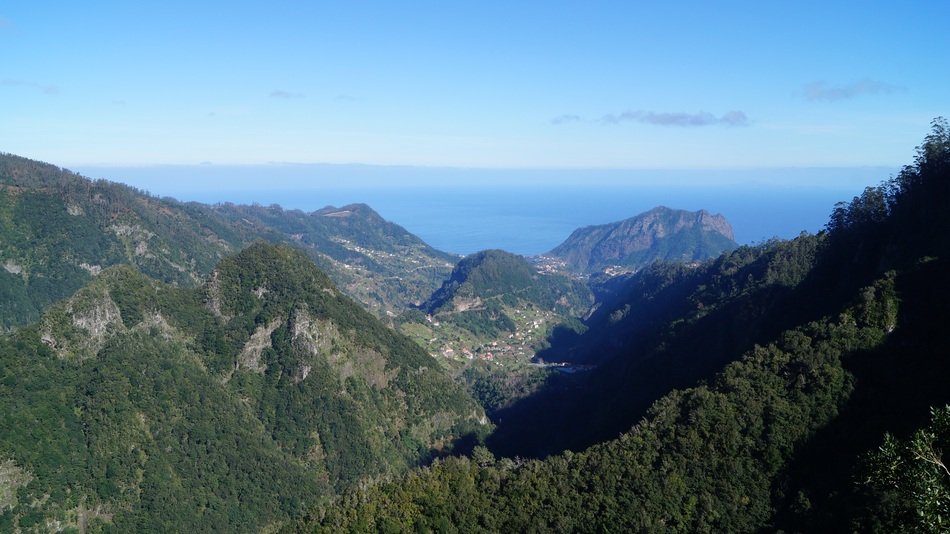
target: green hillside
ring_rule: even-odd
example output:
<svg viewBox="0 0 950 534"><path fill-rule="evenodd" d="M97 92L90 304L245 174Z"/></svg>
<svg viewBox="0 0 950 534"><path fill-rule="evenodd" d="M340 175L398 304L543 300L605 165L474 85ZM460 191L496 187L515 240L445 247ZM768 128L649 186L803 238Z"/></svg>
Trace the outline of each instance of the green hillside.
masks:
<svg viewBox="0 0 950 534"><path fill-rule="evenodd" d="M457 264L448 278L416 311L405 314L397 320L400 328L432 352L457 361L484 357L498 364L524 366L543 343L546 335L552 326L585 313L592 302L592 295L584 284L562 275L542 272L523 257L499 250L486 250L466 257Z"/></svg>
<svg viewBox="0 0 950 534"><path fill-rule="evenodd" d="M938 118L912 164L881 185L834 207L825 232L735 249L704 263L655 263L623 276L594 280L598 302L581 324L550 330L556 319L578 314L590 302L586 287L502 251L485 251L462 260L432 297L394 322L429 348L430 354L359 307L307 255L380 274L371 264L398 249L446 261L359 204L306 214L269 207L203 206L156 199L112 183L92 182L43 164L5 156L0 197L2 288L17 314L43 314L0 340L0 531L244 531L761 532L944 532L950 519L950 481L943 452L950 443L950 339L945 330L950 301L950 127ZM551 333L538 356L565 364L564 372L511 373L493 356L530 338ZM498 423L493 432L476 401L442 370L452 343L482 343L462 378ZM298 248L252 242L259 235L295 243ZM404 297L424 286L390 285Z"/></svg>
<svg viewBox="0 0 950 534"><path fill-rule="evenodd" d="M593 321L589 331L566 341L567 348L600 364L597 370L562 388L554 397L577 401L583 407L566 411L567 403L545 405L565 435L576 432L588 436L626 424L620 435L574 452L539 451L551 455L542 460L497 459L488 449L477 449L470 458L451 459L343 498L303 530L334 531L413 530L719 532L788 531L945 532L950 488L941 447L950 441L944 406L950 402L945 379L950 369L950 340L943 325L950 314L950 231L950 131L941 118L919 149L915 163L890 180L835 208L826 233L741 249L700 268L659 266L619 285L617 296ZM600 344L609 354L590 357Z"/></svg>
<svg viewBox="0 0 950 534"><path fill-rule="evenodd" d="M0 327L6 328L35 321L46 306L73 293L109 266L126 263L155 278L178 285L194 285L224 256L235 251L244 237L223 225L195 218L176 204L152 197L130 188L103 181L93 182L53 166L10 155L0 155L0 263L0 296L5 304L0 312Z"/></svg>
<svg viewBox="0 0 950 534"><path fill-rule="evenodd" d="M258 243L219 263L205 285L195 289L175 287L147 278L126 265L107 269L72 297L50 308L39 322L0 339L0 529L100 531L253 531L290 521L343 488L400 472L450 449L460 437L483 430L479 407L415 343L393 332L345 296L300 251Z"/></svg>
<svg viewBox="0 0 950 534"><path fill-rule="evenodd" d="M467 256L457 264L448 278L419 308L430 314L454 311L476 301L485 302L496 300L502 304L515 305L519 301L526 301L543 308L558 308L565 312L584 312L590 303L589 296L581 284L575 283L565 276L541 273L523 257L499 250L486 250Z"/></svg>
<svg viewBox="0 0 950 534"><path fill-rule="evenodd" d="M199 284L219 260L260 239L293 245L303 250L329 274L339 287L380 315L395 314L430 295L450 271L455 258L435 250L397 225L387 222L366 206L324 209L310 214L273 207L183 203L167 198L158 198L126 186L103 180L93 181L58 167L7 154L0 154L0 299L0 328L5 329L35 321L48 304L67 297L111 265L128 264L155 279L185 287Z"/></svg>
<svg viewBox="0 0 950 534"><path fill-rule="evenodd" d="M309 213L297 210L285 210L277 206L246 206L230 204L221 204L208 208L216 215L223 218L230 224L274 242L283 242L304 250L346 293L377 314L393 316L425 300L449 273L459 257L436 250L400 226L385 220L366 204L354 204L338 208L328 207Z"/></svg>

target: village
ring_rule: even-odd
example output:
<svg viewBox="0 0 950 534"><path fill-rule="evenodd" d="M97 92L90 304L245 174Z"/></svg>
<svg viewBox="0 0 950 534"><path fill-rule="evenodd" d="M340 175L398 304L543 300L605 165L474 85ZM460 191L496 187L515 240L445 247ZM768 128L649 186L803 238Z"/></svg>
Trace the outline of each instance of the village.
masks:
<svg viewBox="0 0 950 534"><path fill-rule="evenodd" d="M492 339L478 337L470 332L451 323L444 315L435 316L427 315L425 324L404 325L403 331L425 347L432 356L443 361L450 367L455 367L468 361L478 360L505 367L519 367L529 364L537 351L544 347L547 336L552 328L561 321L562 317L550 310L545 310L522 302L518 307L504 307L504 312L515 324L515 331L502 331L500 335Z"/></svg>
<svg viewBox="0 0 950 534"><path fill-rule="evenodd" d="M380 261L387 263L397 260L406 261L411 264L415 265L414 270L435 267L440 267L448 269L452 268L454 264L447 262L427 262L420 261L417 256L407 257L404 250L398 254L367 248L354 243L347 239L339 237L332 237L331 239L348 250L355 252L375 261ZM356 267L346 263L342 263L343 267L350 270Z"/></svg>

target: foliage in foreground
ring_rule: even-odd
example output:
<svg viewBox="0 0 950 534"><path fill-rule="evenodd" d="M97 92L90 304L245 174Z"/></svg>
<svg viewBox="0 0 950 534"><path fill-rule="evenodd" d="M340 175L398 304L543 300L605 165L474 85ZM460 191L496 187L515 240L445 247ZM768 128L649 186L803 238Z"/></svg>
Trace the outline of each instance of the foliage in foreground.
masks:
<svg viewBox="0 0 950 534"><path fill-rule="evenodd" d="M944 451L950 450L950 405L933 409L929 426L916 430L910 438L902 440L891 434L886 434L880 449L869 455L866 469L868 474L867 484L880 492L878 504L884 517L884 527L896 531L910 531L939 533L950 531L950 471L944 459Z"/></svg>
<svg viewBox="0 0 950 534"><path fill-rule="evenodd" d="M799 307L788 317L805 316L821 310L824 316L776 334L771 342L755 346L704 384L675 390L655 402L644 419L622 436L576 453L566 452L537 461L496 460L483 448L470 458L449 459L395 481L350 494L298 528L321 531L528 531L748 532L761 530L842 531L946 530L946 482L942 450L946 445L946 415L938 411L932 426L902 439L887 438L880 451L870 456L870 484L856 484L876 427L905 426L919 418L921 410L950 401L945 382L949 339L945 331L950 285L945 277L950 249L950 131L940 118L918 152L917 161L893 179L836 208L814 260L791 279L807 279L795 301ZM838 307L844 294L851 303Z"/></svg>
<svg viewBox="0 0 950 534"><path fill-rule="evenodd" d="M417 345L390 330L342 294L304 255L290 248L257 244L221 262L207 284L198 290L177 288L154 281L127 267L110 268L68 300L48 310L43 320L0 340L0 531L75 529L89 531L254 531L298 517L342 488L419 465L464 434L481 429L478 407Z"/></svg>
<svg viewBox="0 0 950 534"><path fill-rule="evenodd" d="M838 316L786 332L777 343L755 349L728 367L709 385L677 391L657 401L643 421L621 437L578 453L567 453L539 461L448 459L398 481L350 495L325 513L318 531L402 531L442 529L538 532L543 531L652 531L656 532L751 531L770 518L772 480L784 467L795 446L833 417L852 388L851 377L842 369L841 357L872 349L884 339L896 316L892 278L884 278L867 291L868 298Z"/></svg>

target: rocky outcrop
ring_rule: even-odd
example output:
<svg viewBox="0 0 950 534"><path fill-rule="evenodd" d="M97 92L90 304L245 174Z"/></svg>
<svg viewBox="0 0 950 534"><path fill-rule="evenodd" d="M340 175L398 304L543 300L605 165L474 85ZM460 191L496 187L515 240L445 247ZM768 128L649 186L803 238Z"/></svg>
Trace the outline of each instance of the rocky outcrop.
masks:
<svg viewBox="0 0 950 534"><path fill-rule="evenodd" d="M245 345L238 357L236 364L238 368L245 369L262 375L267 370L267 364L262 360L263 351L272 346L271 336L281 323L282 319L277 319L266 325L262 325L257 328Z"/></svg>
<svg viewBox="0 0 950 534"><path fill-rule="evenodd" d="M391 380L399 373L397 368L387 369L387 359L377 351L356 345L339 331L334 323L312 317L305 307L300 307L295 310L291 323L292 340L301 348L309 361L300 366L294 376L295 384L305 380L314 366L326 362L338 373L341 383L345 383L348 377L355 376L363 378L369 385L378 390L386 388Z"/></svg>
<svg viewBox="0 0 950 534"><path fill-rule="evenodd" d="M694 261L714 257L736 246L732 227L722 215L710 213L704 210L694 212L658 207L635 217L614 223L581 228L574 231L567 240L546 255L563 260L572 269L583 272L593 272L608 266L640 267L656 261Z"/></svg>

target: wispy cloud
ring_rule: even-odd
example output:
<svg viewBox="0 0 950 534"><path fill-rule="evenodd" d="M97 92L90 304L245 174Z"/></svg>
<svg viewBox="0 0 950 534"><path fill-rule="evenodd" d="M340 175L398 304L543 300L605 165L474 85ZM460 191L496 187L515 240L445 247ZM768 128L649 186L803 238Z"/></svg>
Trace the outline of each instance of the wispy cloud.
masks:
<svg viewBox="0 0 950 534"><path fill-rule="evenodd" d="M581 117L575 114L563 114L555 117L550 120L551 124L558 125L575 122L578 122L582 120Z"/></svg>
<svg viewBox="0 0 950 534"><path fill-rule="evenodd" d="M13 30L13 24L11 20L6 17L0 16L0 31L9 30Z"/></svg>
<svg viewBox="0 0 950 534"><path fill-rule="evenodd" d="M293 92L282 90L273 90L268 96L272 98L283 99L298 99L305 98L306 95L302 94L304 93Z"/></svg>
<svg viewBox="0 0 950 534"><path fill-rule="evenodd" d="M689 113L685 112L657 112L637 110L638 111L628 111L618 114L610 114L602 116L599 122L606 124L617 124L632 122L662 126L687 127L697 127L718 125L729 126L747 126L749 122L745 113L741 111L731 111L721 116L717 116L708 112Z"/></svg>
<svg viewBox="0 0 950 534"><path fill-rule="evenodd" d="M43 84L37 82L31 81L11 79L0 79L0 86L17 87L22 87L39 91L45 94L55 94L59 93L59 87L55 85Z"/></svg>
<svg viewBox="0 0 950 534"><path fill-rule="evenodd" d="M335 101L342 102L355 102L359 100L357 97L348 94L342 93L341 94L337 94L334 98Z"/></svg>
<svg viewBox="0 0 950 534"><path fill-rule="evenodd" d="M827 101L831 102L851 99L863 95L887 94L902 91L903 88L883 82L869 79L864 79L843 85L833 86L823 81L815 81L804 86L802 93L806 100L815 101Z"/></svg>

